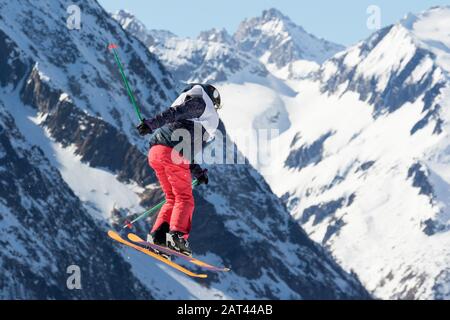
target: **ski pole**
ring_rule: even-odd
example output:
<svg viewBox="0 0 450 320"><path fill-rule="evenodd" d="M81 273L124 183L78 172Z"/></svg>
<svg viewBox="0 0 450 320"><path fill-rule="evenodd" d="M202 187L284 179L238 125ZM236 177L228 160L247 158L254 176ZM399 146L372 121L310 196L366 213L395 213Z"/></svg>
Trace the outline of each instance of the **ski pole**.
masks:
<svg viewBox="0 0 450 320"><path fill-rule="evenodd" d="M123 229L127 228L131 229L132 225L138 221L147 217L151 214L155 212L161 208L166 202L166 200L165 199L153 207L144 212L137 217L131 221L127 221L123 227ZM193 187L198 185L199 183L197 179L195 179L192 183L192 185Z"/></svg>
<svg viewBox="0 0 450 320"><path fill-rule="evenodd" d="M114 55L115 60L119 69L121 76L127 91L129 97L131 102L133 105L136 113L138 117L141 122L143 121L143 118L140 112L138 107L134 96L131 90L128 82L124 72L123 68L116 50L117 46L118 45L112 44L108 44L108 49L112 51Z"/></svg>

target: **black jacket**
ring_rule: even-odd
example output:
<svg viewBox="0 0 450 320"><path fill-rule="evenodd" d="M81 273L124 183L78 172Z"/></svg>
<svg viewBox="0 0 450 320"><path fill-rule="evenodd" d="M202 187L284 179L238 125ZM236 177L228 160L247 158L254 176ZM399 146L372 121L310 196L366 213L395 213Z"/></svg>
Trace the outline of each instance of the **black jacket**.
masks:
<svg viewBox="0 0 450 320"><path fill-rule="evenodd" d="M206 105L202 97L193 97L187 96L186 100L180 105L171 108L157 115L153 119L144 120L147 125L153 132L150 141L150 147L154 145L165 145L173 148L181 142L177 140L174 140L172 134L178 129L183 129L188 131L190 136L190 141L184 141L191 144L191 154L183 154L181 155L191 162L191 172L195 175L199 173L202 170L200 166L194 162L195 151L200 145L202 150L206 144L203 138L205 134L205 130L201 125L190 120L191 119L199 118L204 112ZM195 126L201 126L196 130L195 131ZM201 132L201 135L196 133Z"/></svg>

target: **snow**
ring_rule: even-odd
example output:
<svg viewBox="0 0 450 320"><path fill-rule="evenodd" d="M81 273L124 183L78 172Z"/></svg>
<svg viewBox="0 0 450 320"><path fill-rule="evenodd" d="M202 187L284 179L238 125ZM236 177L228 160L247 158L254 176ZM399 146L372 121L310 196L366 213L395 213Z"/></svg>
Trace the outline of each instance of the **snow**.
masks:
<svg viewBox="0 0 450 320"><path fill-rule="evenodd" d="M323 76L323 80L326 81L338 71L338 69L335 63L331 61L327 61L322 65L321 69ZM347 62L348 64L348 61Z"/></svg>
<svg viewBox="0 0 450 320"><path fill-rule="evenodd" d="M441 273L450 268L450 175L449 112L450 84L435 100L441 107L440 117L444 119L442 135L433 134L433 125L428 125L411 136L411 128L424 117L422 96L412 103L406 103L394 112L373 118L373 106L359 99L359 95L342 89L331 95L320 92L320 82L308 78L288 79L286 69L278 70L269 66L268 70L282 79L298 94L289 96L279 92L272 94L269 87L255 85L244 80L238 83L226 82L219 87L229 102L220 114L229 132L243 153L248 157L250 152L239 139L242 133L239 129L252 129L257 119L271 110L283 110L284 122L276 123L281 133L271 141L277 148L268 166L256 166L279 197L289 193L289 198L299 202L287 202L294 218L300 219L305 209L311 206L355 195L354 203L337 209L333 214L316 225L311 218L303 226L312 239L320 243L335 219L341 219L344 224L325 244L330 252L345 269L354 271L368 288L379 298L392 299L411 297L418 299L431 299L439 295L449 297L450 292L444 282L437 282ZM449 26L450 8L434 8L416 17L411 16L401 24L395 25L378 45L365 56L361 56L361 42L346 51L344 63L347 67L356 67L356 72L367 79L376 78L378 91L385 90L391 72L401 72L418 48L425 48L436 54L436 60L429 55L411 72L406 81L411 84L419 83L432 69L433 84L448 79ZM333 133L325 142L321 161L300 170L286 168L284 162L291 151L303 145L309 145L328 132ZM408 169L418 161L425 165L430 173L429 180L434 190L434 199L419 194L419 189L413 186L412 178L408 178ZM328 60L321 67L322 82L340 70L334 61ZM430 236L423 231L426 219L433 219L445 228ZM358 170L360 164L374 161L373 167L364 172ZM333 184L335 177L342 177L342 181ZM291 142L297 136L297 142L291 147ZM260 60L267 60L267 53Z"/></svg>
<svg viewBox="0 0 450 320"><path fill-rule="evenodd" d="M433 68L434 62L433 60L428 57L417 67L416 67L409 77L408 76L407 82L412 84L417 83L418 83L422 80L424 75L425 75Z"/></svg>
<svg viewBox="0 0 450 320"><path fill-rule="evenodd" d="M435 211L429 207L428 197L417 196L417 191L406 178L411 159L420 158L427 154L427 150L443 138L431 134L431 127L410 138L409 130L421 113L422 103L406 105L388 117L373 121L370 108L350 93L339 98L321 96L314 84L303 83L298 98L286 107L293 120L292 128L300 128L302 143L314 141L322 134L329 131L337 132L325 143L325 158L317 165L296 172L285 168L283 161L290 150L289 145L296 129L288 130L277 139L284 148L271 164L277 167L262 171L274 191L280 196L287 192L291 192L301 199L300 204L292 209L292 214L299 219L304 209L314 204L330 201L355 193L357 198L352 205L338 210L333 216L343 218L347 225L340 229L339 236L328 244L334 255L343 266L356 272L369 289L375 290L377 297L392 298L403 286L400 279L395 278L384 286L380 286L381 279L391 272L399 276L404 273L397 270L401 265L416 266L417 272L427 272L426 291L417 295L423 297L432 296L433 277L437 276L438 265L449 265L450 257L447 249L450 244L450 234L428 237L421 230L421 221L433 216ZM331 220L326 220L318 226L313 226L311 218L304 228L315 241L321 242ZM363 177L354 172L358 165L367 161L377 161L371 173ZM323 189L337 176L344 176L346 180L329 190ZM448 185L441 194L448 197Z"/></svg>
<svg viewBox="0 0 450 320"><path fill-rule="evenodd" d="M264 85L251 82L247 82L240 84L226 83L217 86L223 96L227 98L224 101L224 107L219 111L220 115L226 126L230 136L238 147L240 151L244 153L252 165L258 168L261 164L265 151L260 154L257 153L258 145L254 143L259 138L263 139L268 135L273 138L283 131L288 129L290 125L290 120L286 111L280 92ZM270 129L275 129L274 133L270 134ZM239 116L235 115L239 112Z"/></svg>
<svg viewBox="0 0 450 320"><path fill-rule="evenodd" d="M49 82L50 80L50 78L41 71L39 71L39 76L41 80L45 82Z"/></svg>
<svg viewBox="0 0 450 320"><path fill-rule="evenodd" d="M54 143L52 146L56 160L59 164L58 168L65 181L69 184L76 194L84 203L95 204L95 208L99 215L95 218L106 220L110 218L110 214L114 208L126 208L131 212L136 212L143 211L143 208L137 205L140 199L137 193L143 191L143 189L134 185L126 185L119 182L113 174L105 170L90 167L89 165L81 162L81 156L75 156L75 146L63 148L58 144ZM89 179L80 179L80 177L89 177Z"/></svg>
<svg viewBox="0 0 450 320"><path fill-rule="evenodd" d="M368 79L375 76L377 79L377 90L382 91L386 88L390 75L392 71L402 70L416 52L416 46L408 31L400 25L396 25L389 33L367 56L364 60L358 63L357 72L364 75Z"/></svg>
<svg viewBox="0 0 450 320"><path fill-rule="evenodd" d="M358 63L360 59L361 50L360 49L360 44L359 44L348 50L348 54L345 57L344 62L347 66L352 67L356 66ZM331 73L333 73L337 71L336 69L335 71ZM327 74L324 76L327 78L326 76Z"/></svg>
<svg viewBox="0 0 450 320"><path fill-rule="evenodd" d="M69 95L66 93L62 93L59 98L60 103L62 101L66 101L64 100L70 101Z"/></svg>
<svg viewBox="0 0 450 320"><path fill-rule="evenodd" d="M450 7L436 7L426 11L418 15L417 19L410 23L410 29L418 39L422 41L426 46L429 49L437 56L436 60L439 65L448 72L450 72L450 21L449 17L450 13Z"/></svg>
<svg viewBox="0 0 450 320"><path fill-rule="evenodd" d="M286 81L293 80L300 80L305 79L313 75L313 73L319 71L320 65L314 61L302 60L296 60L290 63L284 67L280 69L274 64L268 63L265 58L265 55L259 60L264 63L271 74L278 78Z"/></svg>

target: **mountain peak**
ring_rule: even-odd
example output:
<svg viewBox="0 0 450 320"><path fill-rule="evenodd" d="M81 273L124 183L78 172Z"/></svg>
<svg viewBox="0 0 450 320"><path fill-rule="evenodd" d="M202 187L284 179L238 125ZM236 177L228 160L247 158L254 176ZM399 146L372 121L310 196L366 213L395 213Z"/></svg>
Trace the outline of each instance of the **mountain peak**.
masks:
<svg viewBox="0 0 450 320"><path fill-rule="evenodd" d="M111 15L122 27L124 29L130 32L148 47L154 46L159 43L165 43L168 39L176 37L175 33L165 30L148 30L145 24L138 19L135 15L124 9L120 9Z"/></svg>
<svg viewBox="0 0 450 320"><path fill-rule="evenodd" d="M126 9L120 9L116 11L113 15L114 16L119 16L124 17L135 18L134 14L129 11Z"/></svg>
<svg viewBox="0 0 450 320"><path fill-rule="evenodd" d="M418 19L417 15L410 13L409 13L405 15L401 21L400 19L400 24L404 27L408 29L412 29L414 24Z"/></svg>
<svg viewBox="0 0 450 320"><path fill-rule="evenodd" d="M136 33L140 32L143 33L146 31L146 27L135 15L128 11L124 9L121 9L117 11L111 16L125 29L132 30L136 32Z"/></svg>
<svg viewBox="0 0 450 320"><path fill-rule="evenodd" d="M226 30L226 29L223 28L221 29L214 28L206 31L202 31L198 37L199 41L200 40L211 42L216 42L230 44L234 43L232 38Z"/></svg>
<svg viewBox="0 0 450 320"><path fill-rule="evenodd" d="M416 15L412 14L408 14L400 21L400 25L405 28L415 36L413 37L420 42L420 46L432 52L437 57L436 62L437 64L448 72L450 72L450 33L447 31L450 30L450 6L434 6Z"/></svg>
<svg viewBox="0 0 450 320"><path fill-rule="evenodd" d="M306 60L321 63L345 47L319 38L307 32L300 26L296 24L288 17L276 9L272 9L264 10L261 16L245 20L240 24L238 29L234 35L234 39L241 50L250 52L259 58L270 64L275 64L277 68L282 68L295 61L300 60Z"/></svg>
<svg viewBox="0 0 450 320"><path fill-rule="evenodd" d="M282 12L277 9L273 8L269 8L271 9L264 10L262 14L262 17L265 21L270 20L278 19L281 20L288 20L290 21L289 17L285 16Z"/></svg>
<svg viewBox="0 0 450 320"><path fill-rule="evenodd" d="M136 17L134 14L129 11L125 9L120 9L113 13L112 16L113 18L118 21L123 25L123 23L129 24L130 23L137 23L142 24Z"/></svg>
<svg viewBox="0 0 450 320"><path fill-rule="evenodd" d="M408 12L400 22L403 26L409 29L413 29L413 26L415 22L432 17L434 18L438 18L443 15L447 18L450 14L450 5L436 5L438 6L433 6L417 14L409 13ZM435 27L440 27L440 24Z"/></svg>

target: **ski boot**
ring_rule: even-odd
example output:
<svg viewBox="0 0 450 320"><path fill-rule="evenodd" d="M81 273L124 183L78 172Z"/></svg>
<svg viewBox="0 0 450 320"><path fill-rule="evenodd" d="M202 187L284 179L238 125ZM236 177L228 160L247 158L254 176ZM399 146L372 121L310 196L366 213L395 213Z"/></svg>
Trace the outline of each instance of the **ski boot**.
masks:
<svg viewBox="0 0 450 320"><path fill-rule="evenodd" d="M167 247L166 242L166 235L168 231L169 233L169 225L167 222L163 222L159 228L155 231L147 235L147 242L161 246L166 247ZM147 249L151 250L169 260L171 260L171 259L170 255L168 255L156 249L151 247L147 247Z"/></svg>
<svg viewBox="0 0 450 320"><path fill-rule="evenodd" d="M181 232L175 231L171 231L166 235L167 247L171 249L179 252L185 255L190 257L192 256L192 252L190 248L189 243L183 236L184 234Z"/></svg>

